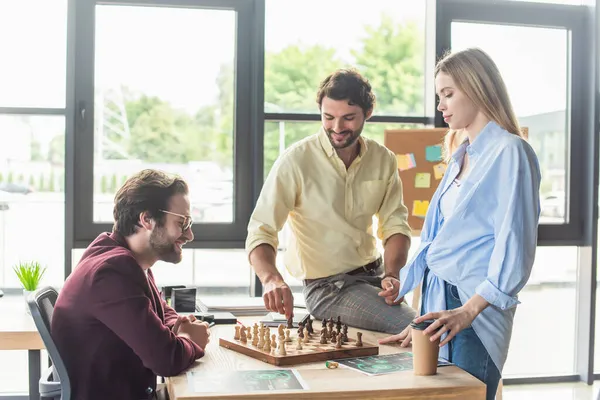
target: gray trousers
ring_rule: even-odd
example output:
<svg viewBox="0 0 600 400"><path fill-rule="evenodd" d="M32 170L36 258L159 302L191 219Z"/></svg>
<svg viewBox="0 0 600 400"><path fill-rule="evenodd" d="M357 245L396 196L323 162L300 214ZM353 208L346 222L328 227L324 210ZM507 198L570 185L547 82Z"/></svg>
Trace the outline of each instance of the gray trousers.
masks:
<svg viewBox="0 0 600 400"><path fill-rule="evenodd" d="M339 274L309 282L303 287L303 293L308 311L318 320L333 318L335 322L340 315L342 322L352 327L394 334L399 333L406 328L416 316L416 311L405 303L393 306L385 304L385 298L377 295L381 290L381 278L366 273L362 275L355 275Z"/></svg>

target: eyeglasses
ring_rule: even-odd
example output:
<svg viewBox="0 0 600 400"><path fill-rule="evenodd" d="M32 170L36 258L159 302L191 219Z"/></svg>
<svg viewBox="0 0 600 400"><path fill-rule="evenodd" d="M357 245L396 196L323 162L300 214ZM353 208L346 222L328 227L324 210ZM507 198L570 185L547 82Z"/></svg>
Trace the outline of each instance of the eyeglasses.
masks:
<svg viewBox="0 0 600 400"><path fill-rule="evenodd" d="M182 231L183 233L190 229L193 223L191 216L188 216L168 211L162 209L158 211L168 214L174 215L180 217L184 219L184 222L182 226Z"/></svg>

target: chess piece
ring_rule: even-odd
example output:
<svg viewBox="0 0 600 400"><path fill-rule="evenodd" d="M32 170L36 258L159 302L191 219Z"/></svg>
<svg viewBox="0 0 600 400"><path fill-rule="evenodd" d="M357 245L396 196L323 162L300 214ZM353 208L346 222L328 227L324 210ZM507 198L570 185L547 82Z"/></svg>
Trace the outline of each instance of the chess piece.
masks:
<svg viewBox="0 0 600 400"><path fill-rule="evenodd" d="M298 337L302 338L303 340L304 336L304 331L303 324L301 323L299 324L298 333Z"/></svg>
<svg viewBox="0 0 600 400"><path fill-rule="evenodd" d="M285 356L286 355L287 355L285 347L285 341L282 339L280 339L279 342L279 355Z"/></svg>
<svg viewBox="0 0 600 400"><path fill-rule="evenodd" d="M252 342L252 346L257 347L258 347L259 339L259 337L256 333L254 336L253 334Z"/></svg>
<svg viewBox="0 0 600 400"><path fill-rule="evenodd" d="M308 328L304 328L304 332L303 339L304 343L309 343L310 339L307 329Z"/></svg>
<svg viewBox="0 0 600 400"><path fill-rule="evenodd" d="M284 332L284 325L282 324L281 323L278 327L278 332L279 338L285 337Z"/></svg>
<svg viewBox="0 0 600 400"><path fill-rule="evenodd" d="M241 327L240 334L240 341L245 344L247 341L246 329L245 327Z"/></svg>
<svg viewBox="0 0 600 400"><path fill-rule="evenodd" d="M274 333L271 337L271 348L273 351L275 350L277 346L276 336ZM281 336L280 339L281 341Z"/></svg>
<svg viewBox="0 0 600 400"><path fill-rule="evenodd" d="M298 350L302 350L302 340L299 336L297 339L297 344L296 349Z"/></svg>
<svg viewBox="0 0 600 400"><path fill-rule="evenodd" d="M342 339L343 343L348 342L349 340L347 335L348 331L348 327L347 324L344 324L342 332Z"/></svg>
<svg viewBox="0 0 600 400"><path fill-rule="evenodd" d="M235 329L234 340L239 340L240 338L240 330L241 326L237 325L236 324Z"/></svg>
<svg viewBox="0 0 600 400"><path fill-rule="evenodd" d="M343 348L342 347L342 342L343 338L342 334L339 334L337 337L337 341L335 347L337 349Z"/></svg>
<svg viewBox="0 0 600 400"><path fill-rule="evenodd" d="M341 331L342 327L341 317L339 316L337 317L336 328L339 333Z"/></svg>
<svg viewBox="0 0 600 400"><path fill-rule="evenodd" d="M326 328L327 324L327 320L325 319L323 319L322 322L322 328Z"/></svg>
<svg viewBox="0 0 600 400"><path fill-rule="evenodd" d="M362 347L363 346L362 337L362 332L357 332L357 341L355 345L358 347Z"/></svg>
<svg viewBox="0 0 600 400"><path fill-rule="evenodd" d="M335 332L334 330L331 334L331 343L334 344L337 342L337 336L338 336Z"/></svg>
<svg viewBox="0 0 600 400"><path fill-rule="evenodd" d="M290 317L287 321L287 329L292 329L293 327L293 317Z"/></svg>
<svg viewBox="0 0 600 400"><path fill-rule="evenodd" d="M258 345L258 349L263 349L265 341L265 333L264 328L261 327L259 337Z"/></svg>
<svg viewBox="0 0 600 400"><path fill-rule="evenodd" d="M321 344L327 344L327 332L326 328L322 328L321 333L320 345Z"/></svg>
<svg viewBox="0 0 600 400"><path fill-rule="evenodd" d="M253 338L252 331L251 333L250 327L247 327L247 339L249 340Z"/></svg>
<svg viewBox="0 0 600 400"><path fill-rule="evenodd" d="M262 348L262 350L266 352L270 352L271 350L271 340L269 335L267 333L265 336L264 344Z"/></svg>
<svg viewBox="0 0 600 400"><path fill-rule="evenodd" d="M292 342L292 340L290 336L290 331L288 328L285 332L285 342L287 343Z"/></svg>
<svg viewBox="0 0 600 400"><path fill-rule="evenodd" d="M308 317L307 323L307 327L308 333L312 335L314 332L313 326L312 325L313 321L310 317L310 314Z"/></svg>

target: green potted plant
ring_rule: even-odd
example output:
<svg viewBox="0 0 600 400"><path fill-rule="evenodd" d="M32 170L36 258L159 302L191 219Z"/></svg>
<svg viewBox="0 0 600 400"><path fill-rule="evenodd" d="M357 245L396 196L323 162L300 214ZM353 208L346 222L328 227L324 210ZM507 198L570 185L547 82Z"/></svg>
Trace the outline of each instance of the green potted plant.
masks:
<svg viewBox="0 0 600 400"><path fill-rule="evenodd" d="M30 293L38 289L40 281L46 270L46 267L42 267L40 263L36 261L29 262L21 262L13 267L16 274L23 287L23 293L25 300L26 300ZM29 308L27 305L26 308L27 312L30 312Z"/></svg>

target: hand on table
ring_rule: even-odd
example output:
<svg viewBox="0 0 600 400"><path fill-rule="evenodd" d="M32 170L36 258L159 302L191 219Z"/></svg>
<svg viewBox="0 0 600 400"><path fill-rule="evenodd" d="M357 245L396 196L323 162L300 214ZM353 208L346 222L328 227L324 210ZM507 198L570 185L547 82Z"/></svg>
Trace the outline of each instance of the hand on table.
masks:
<svg viewBox="0 0 600 400"><path fill-rule="evenodd" d="M172 332L188 338L196 343L200 347L204 349L210 340L210 334L209 324L195 319L196 318L192 315L188 317L184 316L180 316L176 322Z"/></svg>
<svg viewBox="0 0 600 400"><path fill-rule="evenodd" d="M395 335L389 336L378 341L379 344L383 344L399 342L401 341L401 347L407 347L411 343L412 337L412 332L409 324L401 333Z"/></svg>

